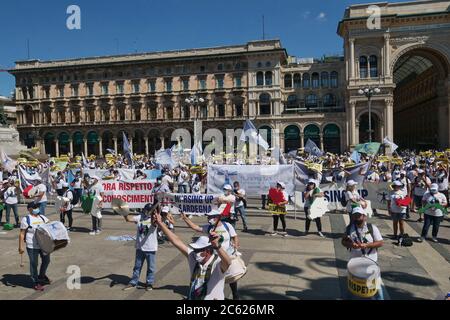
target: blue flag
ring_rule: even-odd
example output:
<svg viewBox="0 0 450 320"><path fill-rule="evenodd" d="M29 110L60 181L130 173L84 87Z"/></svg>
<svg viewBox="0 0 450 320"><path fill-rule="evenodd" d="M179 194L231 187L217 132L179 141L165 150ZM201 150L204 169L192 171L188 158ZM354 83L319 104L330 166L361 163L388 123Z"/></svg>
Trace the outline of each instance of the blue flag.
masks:
<svg viewBox="0 0 450 320"><path fill-rule="evenodd" d="M319 147L310 139L309 138L305 145L304 150L310 154L314 156L315 156L319 157L323 155L323 153Z"/></svg>
<svg viewBox="0 0 450 320"><path fill-rule="evenodd" d="M256 128L253 123L249 120L246 120L240 139L240 141L246 141L247 136L249 139L249 143L254 143L258 145L259 145L266 150L269 148L269 145L265 140L258 132Z"/></svg>
<svg viewBox="0 0 450 320"><path fill-rule="evenodd" d="M353 160L356 164L360 163L361 159L361 157L360 153L355 150L351 155L351 160Z"/></svg>
<svg viewBox="0 0 450 320"><path fill-rule="evenodd" d="M133 165L132 156L130 145L128 140L125 134L125 132L123 132L123 151L126 158L128 159L129 165Z"/></svg>

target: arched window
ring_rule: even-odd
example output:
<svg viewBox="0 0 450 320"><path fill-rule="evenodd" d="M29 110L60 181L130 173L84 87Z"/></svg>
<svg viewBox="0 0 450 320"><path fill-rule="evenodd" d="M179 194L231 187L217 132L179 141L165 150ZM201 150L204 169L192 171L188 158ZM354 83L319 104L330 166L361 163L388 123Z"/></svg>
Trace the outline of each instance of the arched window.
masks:
<svg viewBox="0 0 450 320"><path fill-rule="evenodd" d="M262 137L266 140L270 147L272 146L271 141L272 143L272 128L268 126L263 126L259 128L258 131L261 136Z"/></svg>
<svg viewBox="0 0 450 320"><path fill-rule="evenodd" d="M287 108L298 108L298 99L296 95L289 95L287 101Z"/></svg>
<svg viewBox="0 0 450 320"><path fill-rule="evenodd" d="M305 89L310 88L310 75L308 73L304 73L306 74L303 74L303 88Z"/></svg>
<svg viewBox="0 0 450 320"><path fill-rule="evenodd" d="M78 131L72 135L73 145L73 151L74 155L81 155L83 151L84 147L84 140L83 142L84 137L82 133Z"/></svg>
<svg viewBox="0 0 450 320"><path fill-rule="evenodd" d="M323 103L324 107L335 107L336 105L336 99L334 95L332 94L326 94L323 98Z"/></svg>
<svg viewBox="0 0 450 320"><path fill-rule="evenodd" d="M305 100L305 105L307 109L312 108L316 108L317 106L317 96L315 94L311 94L307 96Z"/></svg>
<svg viewBox="0 0 450 320"><path fill-rule="evenodd" d="M270 115L271 111L271 99L270 95L266 93L262 93L259 98L259 107L260 115Z"/></svg>
<svg viewBox="0 0 450 320"><path fill-rule="evenodd" d="M49 155L54 156L56 155L55 140L55 135L52 133L50 132L46 134L45 133L44 138L45 150L46 154L51 154Z"/></svg>
<svg viewBox="0 0 450 320"><path fill-rule="evenodd" d="M338 86L338 73L336 71L332 71L334 72L331 72L330 77L330 83L332 88L337 88Z"/></svg>
<svg viewBox="0 0 450 320"><path fill-rule="evenodd" d="M368 77L368 73L367 58L366 56L361 56L359 59L360 77L361 78L366 78Z"/></svg>
<svg viewBox="0 0 450 320"><path fill-rule="evenodd" d="M339 127L335 124L328 124L324 127L323 131L323 135L324 151L339 154L340 152L340 131Z"/></svg>
<svg viewBox="0 0 450 320"><path fill-rule="evenodd" d="M272 73L271 71L267 71L265 74L265 85L267 86L271 86L272 84Z"/></svg>
<svg viewBox="0 0 450 320"><path fill-rule="evenodd" d="M373 78L378 77L378 64L377 57L376 55L372 55L369 57L370 71L370 77Z"/></svg>
<svg viewBox="0 0 450 320"><path fill-rule="evenodd" d="M295 125L291 125L287 127L286 127L284 131L285 151L288 152L293 150L297 150L300 146L300 132L299 128Z"/></svg>
<svg viewBox="0 0 450 320"><path fill-rule="evenodd" d="M319 74L317 73L313 73L312 76L312 87L315 88L319 88Z"/></svg>
<svg viewBox="0 0 450 320"><path fill-rule="evenodd" d="M294 88L301 88L301 75L299 73L295 73L293 78L294 80Z"/></svg>
<svg viewBox="0 0 450 320"><path fill-rule="evenodd" d="M62 154L66 154L70 152L70 146L69 141L70 137L68 133L64 132L63 132L58 135L59 149L59 153Z"/></svg>
<svg viewBox="0 0 450 320"><path fill-rule="evenodd" d="M329 76L328 72L322 72L321 75L321 87L323 88L327 88L329 85Z"/></svg>
<svg viewBox="0 0 450 320"><path fill-rule="evenodd" d="M285 88L292 88L292 78L291 74L286 74L284 80L284 84Z"/></svg>
<svg viewBox="0 0 450 320"><path fill-rule="evenodd" d="M263 72L259 71L261 72L257 72L256 79L257 77L256 81L257 79L257 86L263 86L264 84L264 76Z"/></svg>
<svg viewBox="0 0 450 320"><path fill-rule="evenodd" d="M320 147L320 130L318 126L313 124L310 124L304 128L304 139L305 145L309 139L313 141L316 145Z"/></svg>

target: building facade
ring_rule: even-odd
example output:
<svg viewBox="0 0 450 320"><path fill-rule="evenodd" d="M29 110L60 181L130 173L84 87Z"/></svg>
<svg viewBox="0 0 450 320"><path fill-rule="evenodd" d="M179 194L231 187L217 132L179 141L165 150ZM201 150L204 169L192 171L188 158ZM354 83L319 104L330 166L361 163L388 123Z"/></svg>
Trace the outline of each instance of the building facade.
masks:
<svg viewBox="0 0 450 320"><path fill-rule="evenodd" d="M269 130L268 142L273 145L279 144L285 152L302 147L309 138L326 151L341 152L368 139L368 121L367 98L358 94L359 89L367 87L379 87L381 92L372 99L372 133L374 141L380 141L386 136L405 148L448 147L450 139L449 120L450 87L449 80L450 58L450 1L418 1L402 3L375 3L381 15L379 28L368 28L369 5L356 5L348 7L338 27L338 33L343 39L344 56L321 59L298 59L289 56L279 40L251 41L244 45L55 61L19 61L10 73L16 78L17 125L22 142L30 147L37 146L49 154L105 154L109 148L121 152L122 131L126 133L135 153L153 154L155 150L176 143L171 139L174 129L185 128L193 133L195 119L203 119L203 131L212 128L221 129L225 140L227 129L242 129L244 119L250 118L258 128ZM194 107L184 101L193 94L202 97L205 101Z"/></svg>

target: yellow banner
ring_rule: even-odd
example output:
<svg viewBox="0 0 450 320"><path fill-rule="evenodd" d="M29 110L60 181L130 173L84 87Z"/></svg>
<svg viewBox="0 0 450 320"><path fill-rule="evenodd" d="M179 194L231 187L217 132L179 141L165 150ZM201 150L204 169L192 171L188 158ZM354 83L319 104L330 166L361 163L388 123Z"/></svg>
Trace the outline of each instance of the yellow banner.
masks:
<svg viewBox="0 0 450 320"><path fill-rule="evenodd" d="M268 210L272 215L287 214L285 205L281 206L271 203L269 203L268 206Z"/></svg>

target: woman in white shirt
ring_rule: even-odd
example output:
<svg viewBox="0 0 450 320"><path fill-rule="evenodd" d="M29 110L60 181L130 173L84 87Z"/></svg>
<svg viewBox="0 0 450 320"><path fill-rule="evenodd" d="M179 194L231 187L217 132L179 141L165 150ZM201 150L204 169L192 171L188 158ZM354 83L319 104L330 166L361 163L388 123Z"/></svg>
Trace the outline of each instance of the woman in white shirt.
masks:
<svg viewBox="0 0 450 320"><path fill-rule="evenodd" d="M4 193L4 198L6 209L6 223L9 224L10 222L10 214L11 210L13 211L16 223L15 226L17 229L19 226L18 203L18 188L11 182L13 181L8 181L5 187L6 187L6 191Z"/></svg>
<svg viewBox="0 0 450 320"><path fill-rule="evenodd" d="M421 236L417 241L421 242L426 238L430 226L433 225L432 232L432 242L438 242L437 237L439 229L440 224L443 218L444 212L439 206L446 207L447 205L447 200L444 194L440 193L438 190L438 184L432 184L429 191L425 193L422 199L423 206L432 205L438 205L438 207L433 206L425 210L425 218L424 225L422 231Z"/></svg>
<svg viewBox="0 0 450 320"><path fill-rule="evenodd" d="M357 191L356 186L358 184L357 182L353 180L349 180L348 182L347 180L347 185L345 194L346 206L346 210L350 217L351 219L352 217L352 212L354 207L364 206L364 200Z"/></svg>

